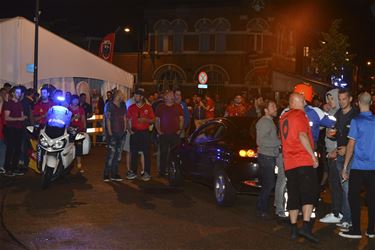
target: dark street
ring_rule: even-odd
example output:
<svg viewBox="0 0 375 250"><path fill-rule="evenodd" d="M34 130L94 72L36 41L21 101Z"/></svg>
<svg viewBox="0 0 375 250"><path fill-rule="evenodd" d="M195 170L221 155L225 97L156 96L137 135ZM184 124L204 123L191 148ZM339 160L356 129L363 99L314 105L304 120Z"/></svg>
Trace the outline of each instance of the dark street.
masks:
<svg viewBox="0 0 375 250"><path fill-rule="evenodd" d="M255 196L240 195L233 208L220 208L215 205L211 190L207 186L186 181L183 189L170 189L166 180L155 177L149 182L136 181L110 182L105 184L102 180L102 164L104 157L104 147L96 147L84 160L85 173L81 176L74 168L70 175L54 183L46 191L40 188L40 177L31 172L22 177L12 178L1 177L1 235L0 239L1 249L214 249L375 249L375 241L364 238L360 241L343 239L338 236L334 225L316 223L314 231L321 241L317 246L300 238L296 243L289 240L289 229L287 223L274 220L261 220L255 216ZM329 208L328 204L320 203L319 214L325 214ZM121 163L122 173L126 164ZM362 221L363 227L367 221Z"/></svg>

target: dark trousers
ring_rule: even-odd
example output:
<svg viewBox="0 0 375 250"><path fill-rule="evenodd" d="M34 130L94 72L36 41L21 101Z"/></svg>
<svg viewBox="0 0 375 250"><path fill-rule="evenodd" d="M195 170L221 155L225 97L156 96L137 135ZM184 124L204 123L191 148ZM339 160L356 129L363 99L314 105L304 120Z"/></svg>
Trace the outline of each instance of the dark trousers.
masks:
<svg viewBox="0 0 375 250"><path fill-rule="evenodd" d="M340 174L336 165L336 160L334 159L327 159L327 161L329 172L329 184L331 192L332 202L331 206L332 210L332 213L334 213L334 215L338 217L339 213L341 213L342 204L342 200L343 194L342 196L343 189L342 191L341 183Z"/></svg>
<svg viewBox="0 0 375 250"><path fill-rule="evenodd" d="M5 134L5 138L7 147L6 153L5 164L5 169L9 171L15 171L18 166L20 156L21 152L22 140L23 140L24 130L23 128L8 127L4 130Z"/></svg>
<svg viewBox="0 0 375 250"><path fill-rule="evenodd" d="M135 173L137 173L138 159L138 154L139 152L143 152L144 158L144 170L149 174L150 174L151 168L150 149L151 145L151 135L149 131L139 131L141 132L136 132L130 136L130 141L131 163L131 170Z"/></svg>
<svg viewBox="0 0 375 250"><path fill-rule="evenodd" d="M261 154L258 154L258 162L261 174L261 189L257 202L256 207L257 211L263 212L267 212L268 208L268 202L270 194L275 185L275 169L276 161L277 157L274 157Z"/></svg>
<svg viewBox="0 0 375 250"><path fill-rule="evenodd" d="M167 167L169 159L169 156L170 150L180 144L180 138L178 134L164 134L160 135L160 172L161 174L165 174Z"/></svg>
<svg viewBox="0 0 375 250"><path fill-rule="evenodd" d="M114 134L110 137L108 138L107 151L106 161L105 162L104 175L110 175L110 173L112 177L116 176L118 173L119 164L121 160L121 158L123 147L125 140L125 133L117 133L119 134Z"/></svg>
<svg viewBox="0 0 375 250"><path fill-rule="evenodd" d="M352 219L352 226L355 233L360 233L360 211L361 213L360 198L361 188L363 184L366 189L366 197L368 205L368 225L367 232L374 233L375 213L375 170L361 170L351 169L349 181L349 202L351 211Z"/></svg>

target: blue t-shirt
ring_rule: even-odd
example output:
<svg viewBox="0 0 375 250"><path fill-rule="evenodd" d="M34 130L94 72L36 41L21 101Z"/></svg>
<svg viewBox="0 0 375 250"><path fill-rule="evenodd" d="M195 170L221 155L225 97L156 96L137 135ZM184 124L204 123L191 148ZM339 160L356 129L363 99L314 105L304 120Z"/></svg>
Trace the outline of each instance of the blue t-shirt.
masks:
<svg viewBox="0 0 375 250"><path fill-rule="evenodd" d="M359 115L352 119L350 126L350 130L348 136L348 138L355 140L354 155L351 169L364 170L375 170L375 116L370 112L361 112Z"/></svg>

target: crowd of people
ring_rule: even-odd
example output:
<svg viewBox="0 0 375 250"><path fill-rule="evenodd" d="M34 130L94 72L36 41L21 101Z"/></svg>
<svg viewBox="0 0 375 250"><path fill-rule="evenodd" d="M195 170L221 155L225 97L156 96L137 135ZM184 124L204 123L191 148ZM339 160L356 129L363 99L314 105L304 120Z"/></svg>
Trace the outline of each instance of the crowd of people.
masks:
<svg viewBox="0 0 375 250"><path fill-rule="evenodd" d="M126 156L126 179L133 180L138 177L145 182L151 180L151 159L153 151L157 157L157 170L160 177L168 176L168 161L170 149L184 141L189 134L207 121L216 117L250 116L258 119L256 126L258 148L257 152L262 182L262 188L256 204L256 214L263 218L268 217L270 192L275 188L275 198L276 216L287 217L283 202L286 189L288 194L287 209L292 227L291 238L295 239L300 235L314 242L319 242L312 232L311 216L321 193L328 184L331 195L331 212L319 220L323 223L335 223L340 229L340 236L350 238L361 238L360 223L360 194L362 185L366 186L368 210L368 227L365 235L374 239L375 202L375 96L365 92L361 93L355 101L349 89L333 89L327 92L323 100L317 96L313 97L312 86L300 83L289 96L276 101L271 98L257 96L250 98L243 94L238 94L228 102L224 102L217 94L213 99L208 95L195 95L184 99L181 90L158 92L146 96L144 90L137 88L127 101L124 94L119 90L107 91L105 101L94 89L90 97L91 103L87 103L85 93L80 96L64 93L60 90L43 87L38 95L33 89L5 84L0 91L0 172L10 177L24 174L27 169L31 148L29 135L25 131L26 126L36 124L43 126L46 122L47 111L54 105L66 106L72 113L71 126L86 132L87 120L93 114L104 114L104 134L107 144L107 152L103 173L103 181L122 181L119 166L124 151ZM296 222L301 209L303 218L303 226L298 230ZM79 156L76 165L80 172L84 172ZM278 165L278 174L276 182L274 176L274 166ZM317 168L322 173L319 179Z"/></svg>
<svg viewBox="0 0 375 250"><path fill-rule="evenodd" d="M258 120L257 125L258 162L261 170L262 188L256 206L257 215L263 218L269 217L268 212L268 201L271 190L275 187L275 196L276 216L281 217L287 217L280 201L284 196L285 187L288 195L287 208L291 225L291 239L297 239L298 236L302 236L313 242L318 242L317 238L313 235L311 218L314 209L318 204L320 193L325 190L327 179L331 196L331 212L318 221L325 223L333 223L337 225L341 237L357 239L362 238L360 227L360 216L361 192L363 185L366 192L366 200L368 207L368 225L365 235L370 238L375 238L374 228L375 218L375 124L374 106L375 96L366 92L361 93L355 101L349 89L332 89L326 93L324 102L317 97L313 98L311 86L304 84L298 84L289 98L289 107L278 115L276 101L266 100L261 106L262 117ZM303 224L302 228L297 229L297 219L301 209ZM276 183L273 176L275 164L279 167ZM317 167L323 172L319 182Z"/></svg>
<svg viewBox="0 0 375 250"><path fill-rule="evenodd" d="M45 126L47 119L48 110L55 105L62 105L69 109L72 113L72 118L70 126L75 127L81 132L86 131L86 119L92 115L92 109L90 104L86 100L86 94L77 95L73 95L69 92L63 94L63 91L46 86L42 87L39 94L32 88L27 89L23 86L13 86L7 82L0 90L0 173L10 177L24 175L28 168L33 149L30 140L30 136L26 129L27 126L34 125ZM80 156L78 157L76 165L80 172L84 172L82 168Z"/></svg>

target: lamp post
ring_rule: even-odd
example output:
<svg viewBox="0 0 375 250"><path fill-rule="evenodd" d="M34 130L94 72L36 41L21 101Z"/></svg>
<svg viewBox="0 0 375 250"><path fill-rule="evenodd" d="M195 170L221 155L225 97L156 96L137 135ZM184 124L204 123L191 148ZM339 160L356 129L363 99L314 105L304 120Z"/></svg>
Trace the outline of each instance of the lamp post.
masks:
<svg viewBox="0 0 375 250"><path fill-rule="evenodd" d="M39 8L39 0L36 0L35 17L34 16L35 28L34 49L34 61L33 80L33 86L34 90L37 90L38 80L38 47L39 29L39 17L40 13Z"/></svg>

